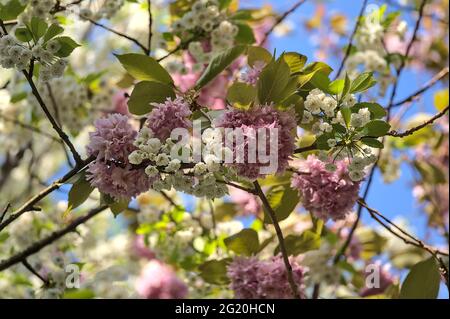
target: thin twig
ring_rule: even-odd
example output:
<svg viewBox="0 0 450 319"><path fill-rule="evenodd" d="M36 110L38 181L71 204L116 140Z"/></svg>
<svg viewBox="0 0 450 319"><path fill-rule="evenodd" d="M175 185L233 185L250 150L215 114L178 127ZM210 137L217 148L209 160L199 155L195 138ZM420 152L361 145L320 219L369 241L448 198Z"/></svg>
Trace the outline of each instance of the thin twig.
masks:
<svg viewBox="0 0 450 319"><path fill-rule="evenodd" d="M0 261L0 272L18 263L22 262L32 255L38 252L45 247L49 245L71 232L74 232L79 225L83 224L101 212L107 209L108 207L107 205L103 205L92 210L84 216L80 217L76 219L63 229L54 232L47 237L41 240L36 242L21 252L13 256L6 260Z"/></svg>
<svg viewBox="0 0 450 319"><path fill-rule="evenodd" d="M132 42L142 49L145 54L148 55L150 51L150 49L145 46L136 39L124 33L115 30L109 27L91 19L88 19L84 18L92 24L103 29L123 38L124 38Z"/></svg>
<svg viewBox="0 0 450 319"><path fill-rule="evenodd" d="M260 43L259 44L260 46L264 45L267 40L269 36L279 24L280 24L291 14L303 4L307 0L301 0L297 2L291 7L291 8L286 11L280 16L278 18L268 31L265 33Z"/></svg>
<svg viewBox="0 0 450 319"><path fill-rule="evenodd" d="M432 87L442 79L446 77L447 76L449 72L449 68L445 67L431 79L421 88L409 96L400 101L393 104L392 103L392 108L400 106L406 103L411 102L417 98L426 91Z"/></svg>
<svg viewBox="0 0 450 319"><path fill-rule="evenodd" d="M416 22L414 29L413 34L409 43L406 49L405 54L402 58L399 66L396 70L396 80L393 87L387 108L388 113L387 120L389 121L391 113L391 110L393 106L397 91L398 87L399 81L400 76L403 70L406 65L406 62L408 58L412 48L416 40L418 32L419 31L424 12L424 10L427 0L422 0L419 10L419 16Z"/></svg>
<svg viewBox="0 0 450 319"><path fill-rule="evenodd" d="M448 111L449 110L449 106L447 106L440 112L428 120L421 124L417 126L400 133L394 130L391 131L386 134L394 137L398 137L402 138L411 135L427 126L428 125L432 124L438 119L445 115Z"/></svg>
<svg viewBox="0 0 450 319"><path fill-rule="evenodd" d="M0 223L2 222L8 211L11 206L9 202L4 209L1 215L0 216Z"/></svg>
<svg viewBox="0 0 450 319"><path fill-rule="evenodd" d="M25 129L29 130L33 132L49 138L57 142L62 142L59 138L40 129L31 125L24 123L16 119L10 118L5 116L0 113L0 118L4 120L5 121L13 123Z"/></svg>
<svg viewBox="0 0 450 319"><path fill-rule="evenodd" d="M48 286L49 284L49 280L41 275L41 274L32 267L27 260L28 259L24 259L22 262L23 266L44 283L44 286Z"/></svg>
<svg viewBox="0 0 450 319"><path fill-rule="evenodd" d="M148 24L148 46L147 44L148 51L148 55L150 55L151 50L152 38L153 32L152 34L153 20L151 6L151 0L147 0L148 8L149 21Z"/></svg>
<svg viewBox="0 0 450 319"><path fill-rule="evenodd" d="M298 289L297 285L294 280L293 276L292 267L290 263L289 258L285 244L283 234L276 217L276 215L259 184L256 180L254 183L255 189L264 206L267 213L271 221L274 226L278 239L279 243L280 251L282 255L286 269L287 277L293 296L297 299L301 299Z"/></svg>
<svg viewBox="0 0 450 319"><path fill-rule="evenodd" d="M0 232L6 227L26 212L33 210L37 203L55 190L59 189L61 186L80 171L88 164L94 160L94 158L90 157L81 163L71 170L61 178L54 182L50 185L34 196L13 213L5 220L0 224Z"/></svg>
<svg viewBox="0 0 450 319"><path fill-rule="evenodd" d="M339 78L340 75L348 58L350 54L353 43L354 38L359 28L362 18L367 6L368 0L364 0L363 5L360 11L354 28L350 37L348 45L343 59L336 74L335 79Z"/></svg>

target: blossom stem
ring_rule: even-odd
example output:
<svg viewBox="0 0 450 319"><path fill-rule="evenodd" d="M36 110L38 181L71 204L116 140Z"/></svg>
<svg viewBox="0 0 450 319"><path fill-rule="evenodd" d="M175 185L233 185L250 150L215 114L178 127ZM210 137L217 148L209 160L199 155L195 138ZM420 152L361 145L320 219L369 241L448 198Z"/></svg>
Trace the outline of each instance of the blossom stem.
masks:
<svg viewBox="0 0 450 319"><path fill-rule="evenodd" d="M292 291L293 296L297 299L301 299L298 289L297 285L294 280L292 271L292 267L289 261L289 258L285 244L283 234L278 222L274 211L267 199L257 180L253 184L255 188L257 194L261 200L270 219L274 226L277 236L279 243L280 249L286 269L287 277L290 286Z"/></svg>

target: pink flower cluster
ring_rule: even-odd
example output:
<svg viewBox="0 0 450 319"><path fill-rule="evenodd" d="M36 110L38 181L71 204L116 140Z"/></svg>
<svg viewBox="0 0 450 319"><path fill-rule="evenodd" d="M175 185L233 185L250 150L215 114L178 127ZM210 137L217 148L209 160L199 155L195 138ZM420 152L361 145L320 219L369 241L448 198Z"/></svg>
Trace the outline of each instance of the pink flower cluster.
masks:
<svg viewBox="0 0 450 319"><path fill-rule="evenodd" d="M249 151L247 146L250 139L255 137L255 133L260 129L266 129L266 154L269 155L270 139L269 129L278 129L278 168L277 173L282 173L288 165L288 160L293 153L295 148L295 141L293 131L296 126L295 115L292 111L279 111L268 104L263 106L256 106L247 111L234 109L228 110L219 118L215 122L215 127L231 128L235 129L238 128L242 129L245 139L244 141L245 145L234 145L235 161L237 158L236 154L238 149L244 147L244 155L245 153L244 163L237 163L233 164L239 175L253 180L263 176L260 172L261 167L267 166L267 163L261 163L257 155L256 163L249 163L248 158Z"/></svg>
<svg viewBox="0 0 450 319"><path fill-rule="evenodd" d="M379 276L379 281L369 282L375 286L373 287L364 287L360 292L360 296L364 297L382 294L388 287L395 283L396 279L389 271L391 265L386 265L382 266L380 262L377 262L376 265ZM365 274L366 280L368 275L373 275L373 272L366 272ZM372 277L377 277L376 275Z"/></svg>
<svg viewBox="0 0 450 319"><path fill-rule="evenodd" d="M182 299L186 297L188 290L186 285L177 277L175 272L167 265L157 260L150 260L144 267L136 283L136 289L139 295L147 299Z"/></svg>
<svg viewBox="0 0 450 319"><path fill-rule="evenodd" d="M99 189L99 191L112 197L117 200L127 200L149 189L152 182L145 173L143 169L138 169L134 168L129 164L128 155L137 148L132 144L138 132L128 123L128 117L120 114L112 114L104 118L95 121L95 132L90 133L90 141L87 147L87 152L89 156L96 156L95 160L89 164L87 171L87 178L91 185Z"/></svg>
<svg viewBox="0 0 450 319"><path fill-rule="evenodd" d="M300 164L300 173L294 175L291 182L292 187L298 189L302 199L303 206L309 211L319 218L326 220L330 218L334 220L343 220L353 207L358 197L360 186L360 182L355 182L351 180L348 174L348 163L343 160L336 162L337 169L333 172L326 169L326 164L313 155L311 155Z"/></svg>
<svg viewBox="0 0 450 319"><path fill-rule="evenodd" d="M288 281L285 267L281 254L266 261L260 261L254 257L248 258L238 257L228 266L227 273L231 281L230 287L234 292L237 299L290 299L294 297ZM290 262L292 267L294 280L299 290L299 294L303 297L303 277L304 271L291 257Z"/></svg>
<svg viewBox="0 0 450 319"><path fill-rule="evenodd" d="M251 67L245 72L241 75L241 79L246 83L252 85L256 85L257 82L259 78L260 74L265 66L265 63L262 61L256 61L253 67Z"/></svg>
<svg viewBox="0 0 450 319"><path fill-rule="evenodd" d="M188 128L192 127L192 122L188 118L192 113L189 108L189 104L184 101L181 97L178 97L173 100L168 98L165 103L158 103L152 104L156 107L151 112L148 117L146 124L153 132L156 137L163 141L165 141L170 135L173 129L178 128Z"/></svg>

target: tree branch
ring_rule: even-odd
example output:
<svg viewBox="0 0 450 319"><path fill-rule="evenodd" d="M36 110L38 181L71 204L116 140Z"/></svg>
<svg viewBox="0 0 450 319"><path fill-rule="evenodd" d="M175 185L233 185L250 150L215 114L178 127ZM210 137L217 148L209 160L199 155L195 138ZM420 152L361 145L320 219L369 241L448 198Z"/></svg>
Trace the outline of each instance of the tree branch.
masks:
<svg viewBox="0 0 450 319"><path fill-rule="evenodd" d="M265 209L273 224L278 238L280 249L284 262L286 268L287 278L292 291L293 296L297 299L301 299L298 289L297 285L294 280L291 265L289 261L289 257L286 248L283 235L275 214L259 184L258 181L253 182L255 189L265 208Z"/></svg>
<svg viewBox="0 0 450 319"><path fill-rule="evenodd" d="M350 37L348 45L343 59L336 74L335 79L339 78L340 75L350 54L354 38L359 28L362 18L367 6L368 0L364 0L363 4L361 8L354 28Z"/></svg>
<svg viewBox="0 0 450 319"><path fill-rule="evenodd" d="M34 210L34 206L41 200L49 194L55 190L58 189L66 182L80 171L88 164L95 159L91 157L83 161L61 178L54 182L49 186L34 196L30 199L17 210L13 213L5 220L0 224L0 232L6 227L18 218L27 211Z"/></svg>
<svg viewBox="0 0 450 319"><path fill-rule="evenodd" d="M389 136L398 137L402 138L411 135L427 126L428 125L432 124L438 119L445 115L448 111L449 110L449 106L447 106L440 112L425 122L417 126L405 131L400 133L394 130L391 131L386 134Z"/></svg>
<svg viewBox="0 0 450 319"><path fill-rule="evenodd" d="M275 22L272 26L264 35L259 45L261 46L264 45L267 40L269 36L279 24L280 24L291 14L303 4L307 0L301 0L296 3L289 9L282 14Z"/></svg>
<svg viewBox="0 0 450 319"><path fill-rule="evenodd" d="M392 108L400 106L406 103L411 102L416 99L420 95L432 87L442 79L446 77L447 76L449 72L449 68L445 67L428 82L421 88L406 98L400 101L393 104Z"/></svg>
<svg viewBox="0 0 450 319"><path fill-rule="evenodd" d="M21 252L17 254L6 260L0 261L0 272L18 263L22 262L32 255L38 252L45 247L51 244L64 236L69 233L75 231L78 226L86 222L103 211L109 207L107 205L103 205L92 210L84 216L78 218L64 228L60 230L54 232L47 237L33 244Z"/></svg>

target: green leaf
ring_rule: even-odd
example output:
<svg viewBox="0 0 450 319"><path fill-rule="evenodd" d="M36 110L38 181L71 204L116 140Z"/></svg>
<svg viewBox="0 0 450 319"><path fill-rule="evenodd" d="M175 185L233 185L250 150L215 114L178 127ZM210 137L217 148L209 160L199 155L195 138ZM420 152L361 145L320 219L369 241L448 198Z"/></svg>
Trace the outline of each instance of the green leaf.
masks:
<svg viewBox="0 0 450 319"><path fill-rule="evenodd" d="M116 55L122 65L131 76L138 80L149 81L153 81L162 83L167 84L172 84L173 81L169 73L154 59L146 55L141 54L131 53L132 54Z"/></svg>
<svg viewBox="0 0 450 319"><path fill-rule="evenodd" d="M271 188L267 195L267 198L273 210L274 210L277 221L281 221L287 218L296 207L299 201L299 195L297 190L295 190L288 185L280 185ZM271 223L271 220L268 215L268 212L266 212L265 223Z"/></svg>
<svg viewBox="0 0 450 319"><path fill-rule="evenodd" d="M380 149L384 148L384 147L383 143L382 143L375 138L369 137L363 137L362 139L361 137L361 142L368 146L375 148L379 148Z"/></svg>
<svg viewBox="0 0 450 319"><path fill-rule="evenodd" d="M275 103L279 102L283 100L291 94L287 94L286 89L290 79L290 71L289 67L282 57L277 60L278 61L273 61L265 67L261 73L257 83L258 95L258 99L261 104L274 102Z"/></svg>
<svg viewBox="0 0 450 319"><path fill-rule="evenodd" d="M359 74L356 79L353 80L350 90L350 93L354 93L361 92L365 91L376 84L376 82L373 77L373 72L364 72L366 73Z"/></svg>
<svg viewBox="0 0 450 319"><path fill-rule="evenodd" d="M439 267L432 256L428 259L420 262L413 266L402 285L400 293L400 299L436 299L439 291L440 278Z"/></svg>
<svg viewBox="0 0 450 319"><path fill-rule="evenodd" d="M316 140L316 144L318 149L321 150L328 150L332 148L328 145L328 140L330 139L334 139L334 134L330 133L322 133Z"/></svg>
<svg viewBox="0 0 450 319"><path fill-rule="evenodd" d="M386 111L380 104L376 103L362 102L363 103L359 103L355 104L352 108L352 113L356 113L361 109L366 108L370 111L371 115L371 119L380 119L387 115Z"/></svg>
<svg viewBox="0 0 450 319"><path fill-rule="evenodd" d="M236 43L241 44L251 44L255 43L256 40L254 35L253 30L248 24L242 23L236 23L236 24L238 28L238 32L235 38Z"/></svg>
<svg viewBox="0 0 450 319"><path fill-rule="evenodd" d="M343 117L345 123L348 128L351 118L351 109L347 108L341 108L341 110L340 111Z"/></svg>
<svg viewBox="0 0 450 319"><path fill-rule="evenodd" d="M262 61L268 64L272 61L272 55L265 48L256 46L250 46L252 47L248 47L247 56L247 62L252 68L257 61Z"/></svg>
<svg viewBox="0 0 450 319"><path fill-rule="evenodd" d="M115 202L109 205L109 207L114 216L115 217L116 217L121 213L127 209L129 204L129 200L125 200L127 201L123 201Z"/></svg>
<svg viewBox="0 0 450 319"><path fill-rule="evenodd" d="M322 62L315 62L310 64L305 67L304 68L297 77L299 86L301 87L303 86L311 80L317 72L319 72L323 73L328 76L332 71L333 69L328 65Z"/></svg>
<svg viewBox="0 0 450 319"><path fill-rule="evenodd" d="M247 47L244 45L239 45L233 47L218 54L213 57L210 63L196 84L196 89L199 89L203 87L207 84L234 62L238 57L244 53Z"/></svg>
<svg viewBox="0 0 450 319"><path fill-rule="evenodd" d="M62 36L62 37L55 38L56 42L57 40L61 46L60 50L55 54L56 56L61 57L67 57L72 53L74 49L80 46L81 45L77 43L71 38L66 36Z"/></svg>
<svg viewBox="0 0 450 319"><path fill-rule="evenodd" d="M296 73L300 72L306 63L307 59L307 57L298 53L294 52L288 52L283 54L283 57L288 66L289 66L291 73Z"/></svg>
<svg viewBox="0 0 450 319"><path fill-rule="evenodd" d="M315 72L309 83L310 84L314 87L319 89L324 92L332 94L333 93L329 90L330 84L331 86L329 76L324 73L320 72Z"/></svg>
<svg viewBox="0 0 450 319"><path fill-rule="evenodd" d="M250 104L256 100L257 91L255 87L249 84L244 83L240 82L234 82L228 90L227 96L227 100L233 104L236 104L237 108L247 109Z"/></svg>
<svg viewBox="0 0 450 319"><path fill-rule="evenodd" d="M260 244L259 243L258 235L256 231L250 228L246 228L235 234L231 236L224 239L224 242L227 248L232 251L239 255L243 254L244 255L249 256L258 252Z"/></svg>
<svg viewBox="0 0 450 319"><path fill-rule="evenodd" d="M320 248L321 241L320 234L314 232L310 230L306 230L300 235L289 235L285 238L285 242L286 248L288 255L296 256L311 250L315 250ZM274 252L275 255L280 252L280 248L281 247L277 246Z"/></svg>
<svg viewBox="0 0 450 319"><path fill-rule="evenodd" d="M28 28L24 27L20 27L15 30L15 36L19 41L24 42L28 42L32 40L33 39L33 35Z"/></svg>
<svg viewBox="0 0 450 319"><path fill-rule="evenodd" d="M338 79L331 82L328 87L329 92L336 95L341 94L344 88L344 79Z"/></svg>
<svg viewBox="0 0 450 319"><path fill-rule="evenodd" d="M16 94L15 94L11 96L10 102L13 104L23 100L28 96L28 93L26 92L21 92Z"/></svg>
<svg viewBox="0 0 450 319"><path fill-rule="evenodd" d="M95 294L92 290L88 289L71 289L64 292L63 299L91 299L95 297Z"/></svg>
<svg viewBox="0 0 450 319"><path fill-rule="evenodd" d="M211 284L224 285L229 283L229 279L227 275L227 266L231 261L230 257L225 259L207 261L199 266L200 276L207 282Z"/></svg>
<svg viewBox="0 0 450 319"><path fill-rule="evenodd" d="M55 23L54 23L50 25L50 26L47 30L45 35L44 36L44 43L48 42L49 40L62 33L64 30L62 27Z"/></svg>
<svg viewBox="0 0 450 319"><path fill-rule="evenodd" d="M386 135L389 131L391 126L390 125L390 124L382 120L374 120L366 124L365 128L367 128L368 132L368 136L374 137L378 137Z"/></svg>
<svg viewBox="0 0 450 319"><path fill-rule="evenodd" d="M30 27L30 29L34 36L35 40L38 40L44 36L47 30L48 26L46 22L42 19L37 17L32 17Z"/></svg>
<svg viewBox="0 0 450 319"><path fill-rule="evenodd" d="M128 104L129 109L130 113L137 115L143 115L149 113L153 108L149 103L163 103L168 97L175 98L175 93L172 87L163 83L148 81L144 81L136 84L131 94Z"/></svg>
<svg viewBox="0 0 450 319"><path fill-rule="evenodd" d="M21 4L20 0L10 0L5 4L1 4L0 2L0 19L5 21L9 20L13 20L17 18L19 14L20 14L25 10L26 6Z"/></svg>
<svg viewBox="0 0 450 319"><path fill-rule="evenodd" d="M76 208L85 202L94 189L86 179L86 175L85 174L81 174L79 178L72 186L72 187L69 192L68 197L68 205L70 209L74 209Z"/></svg>

